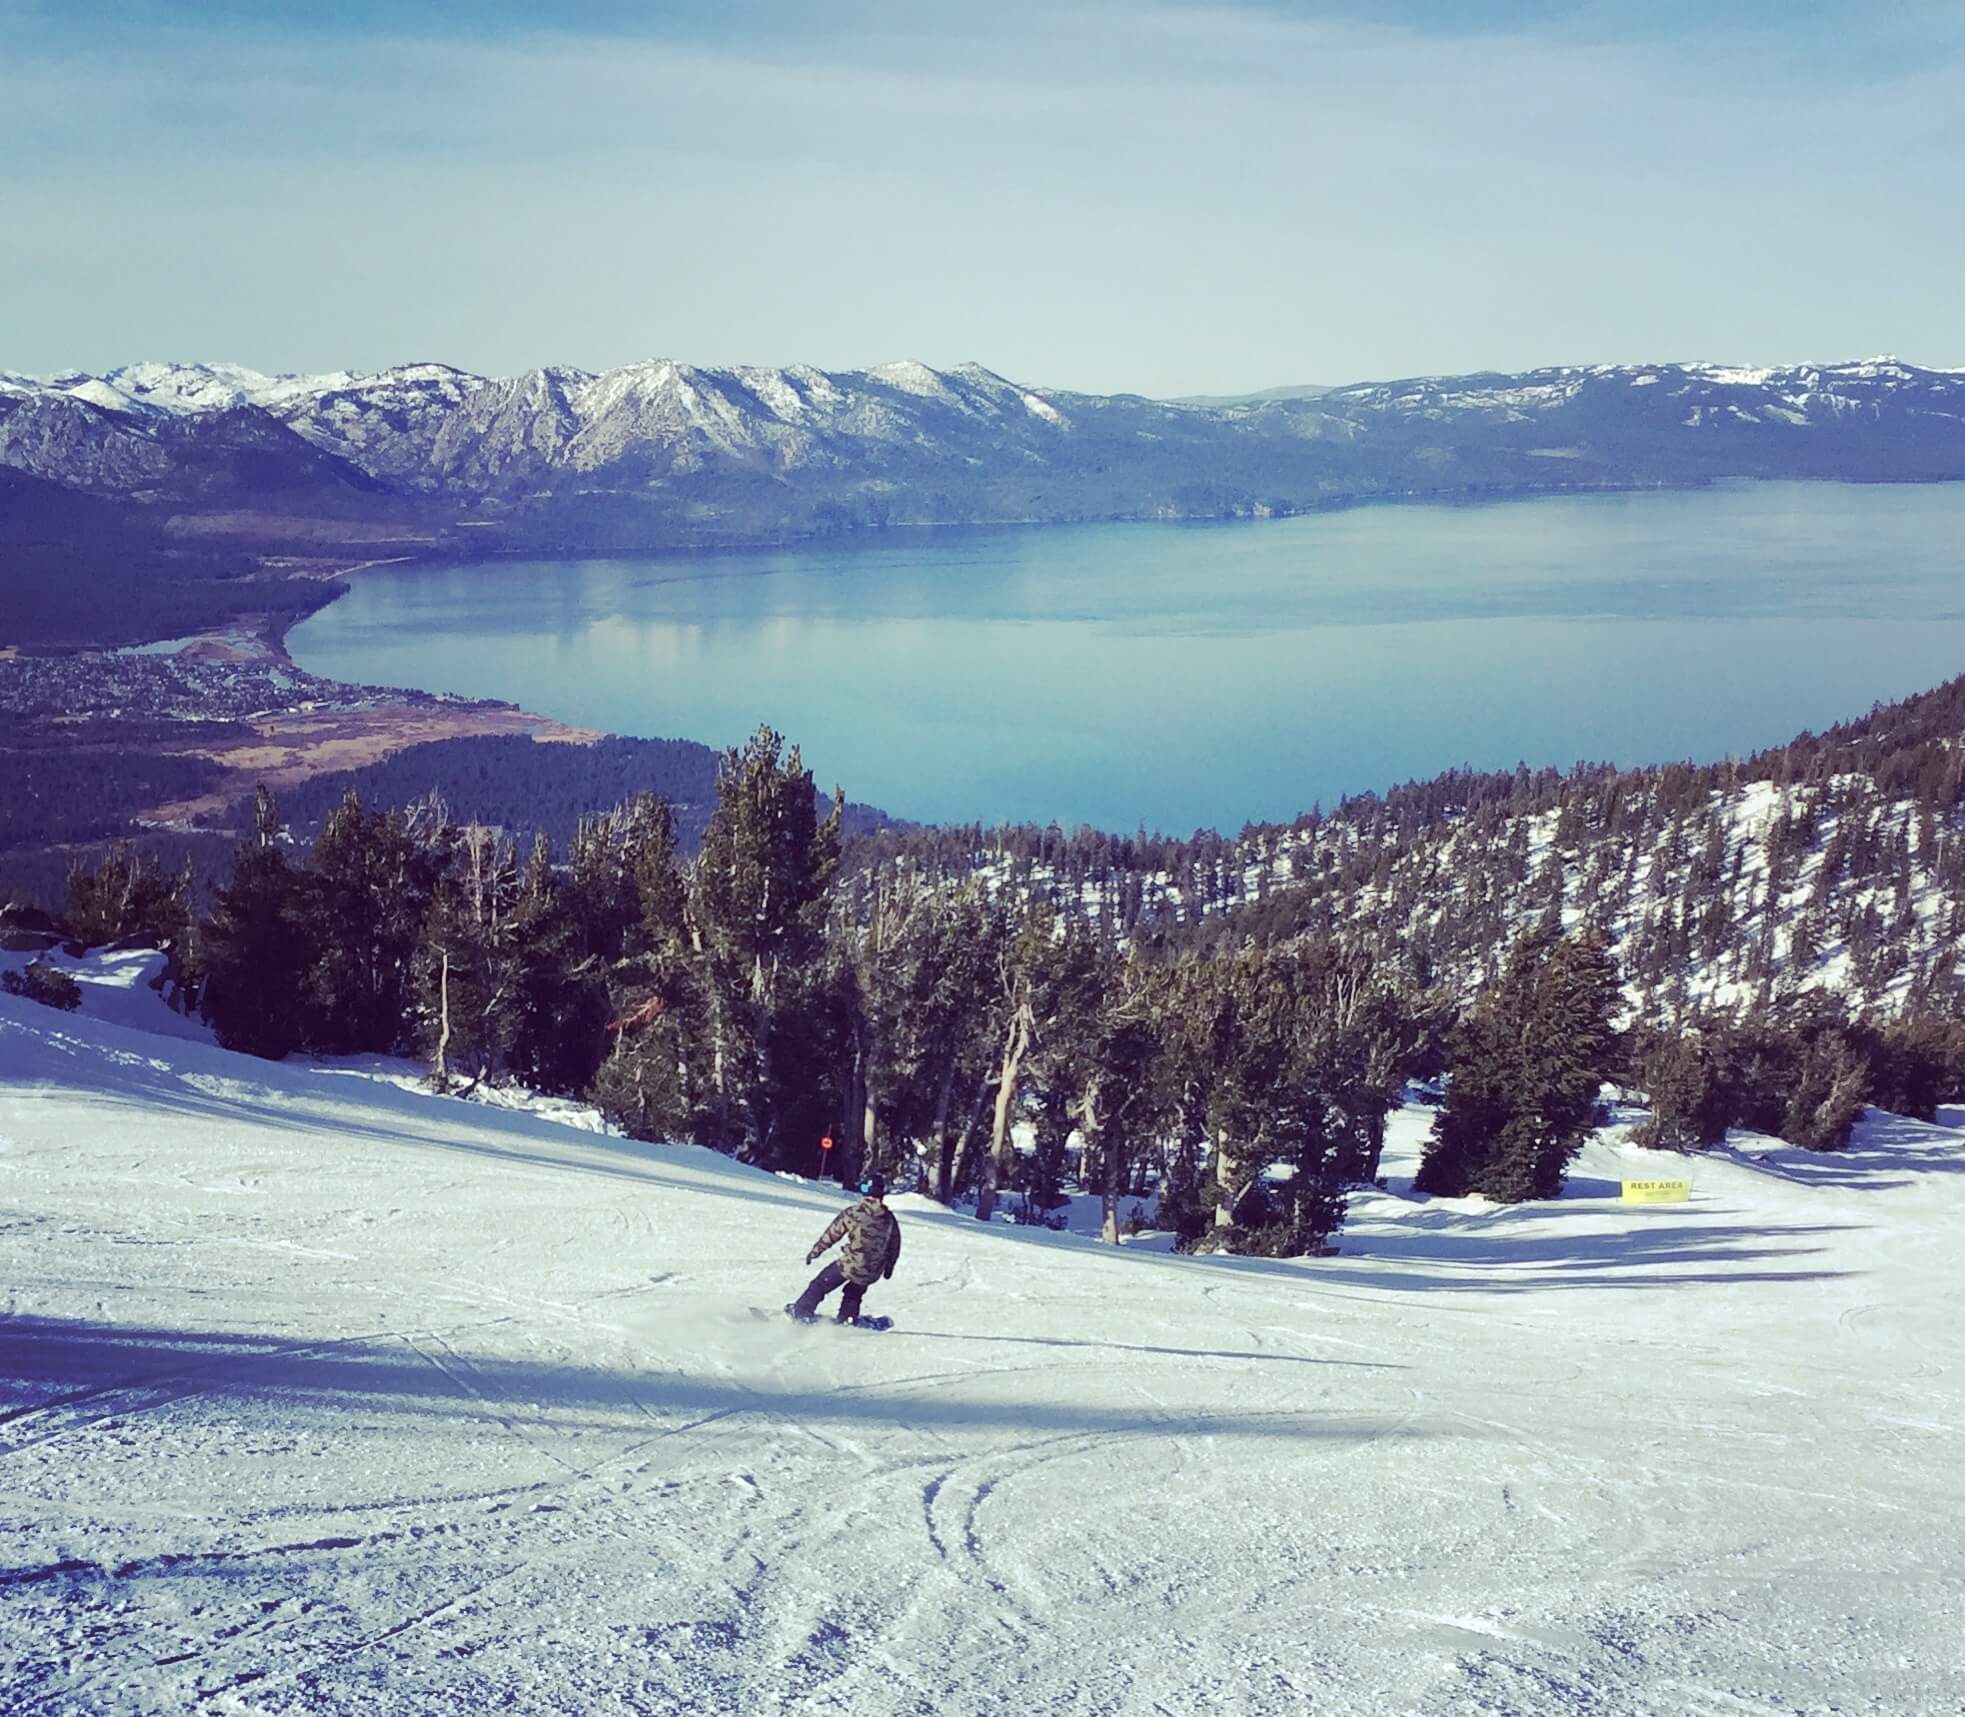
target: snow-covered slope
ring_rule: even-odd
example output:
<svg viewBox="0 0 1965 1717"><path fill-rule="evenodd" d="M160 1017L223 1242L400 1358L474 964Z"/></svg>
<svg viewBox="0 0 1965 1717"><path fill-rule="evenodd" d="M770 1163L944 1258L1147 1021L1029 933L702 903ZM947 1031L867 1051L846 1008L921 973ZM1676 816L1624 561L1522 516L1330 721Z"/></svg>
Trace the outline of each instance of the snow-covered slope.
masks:
<svg viewBox="0 0 1965 1717"><path fill-rule="evenodd" d="M1936 808L1952 803L1965 738L1953 736L1949 685L1857 723L1899 723L1894 742L1885 732L1867 766L1780 784L1777 763L1714 766L1711 785L1688 790L1682 765L1619 771L1587 764L1566 778L1554 770L1510 807L1483 793L1507 777L1465 775L1348 801L1333 815L1245 829L1239 837L1136 848L1117 836L1076 855L1033 857L1027 840L1006 855L1000 835L947 831L932 874L945 885L974 875L991 891L1044 899L1066 913L1110 926L1118 937L1163 934L1236 913L1228 938L1339 932L1383 965L1468 998L1500 971L1512 946L1559 902L1564 929L1601 928L1638 1012L1655 1020L1683 1012L1751 1008L1819 989L1874 1017L1943 1012L1965 966L1965 822ZM1918 786L1918 759L1937 773Z"/></svg>
<svg viewBox="0 0 1965 1717"><path fill-rule="evenodd" d="M1271 511L1375 495L1700 481L1722 476L1944 477L1965 475L1965 375L1884 360L1760 370L1710 364L1602 366L1375 383L1209 406L1031 389L972 363L941 371L913 361L833 373L806 366L713 368L660 359L601 372L549 367L498 380L427 362L362 373L269 376L233 364L130 364L102 375L0 376L0 461L76 486L137 493L170 476L181 490L198 449L182 428L214 414L252 414L397 492L508 504L600 494L661 495L765 523L888 518L1030 518Z"/></svg>
<svg viewBox="0 0 1965 1717"><path fill-rule="evenodd" d="M1960 1233L1965 1163L1959 1132L1870 1116L1849 1155L1817 1160L1755 1144L1693 1163L1690 1205L1628 1209L1605 1196L1638 1154L1600 1140L1562 1205L1495 1212L1383 1193L1362 1199L1339 1258L1292 1264L1106 1251L1069 1237L989 1231L905 1197L902 1267L869 1301L898 1320L887 1336L754 1320L792 1294L835 1197L692 1150L643 1146L516 1113L419 1095L360 1070L258 1063L132 1028L153 1004L128 973L72 1016L0 996L0 1221L6 1237L0 1380L0 1706L13 1713L563 1712L1136 1713L1955 1713L1965 1701ZM1400 1115L1394 1149L1409 1156L1426 1116Z"/></svg>
<svg viewBox="0 0 1965 1717"><path fill-rule="evenodd" d="M412 364L377 372L269 376L231 364L134 364L96 378L70 373L43 380L0 376L0 385L21 400L79 402L125 420L121 429L221 410L261 409L321 450L410 488L486 489L514 475L532 483L551 473L665 476L720 461L776 472L827 459L843 443L861 454L887 444L920 455L945 440L1020 441L1069 429L1065 415L1046 399L972 364L943 373L912 361L833 375L806 366L713 368L656 360L599 373L549 367L504 380L480 377L439 364Z"/></svg>
<svg viewBox="0 0 1965 1717"><path fill-rule="evenodd" d="M1700 363L1624 366L1559 366L1516 375L1482 374L1359 384L1327 391L1318 397L1334 408L1356 404L1438 418L1467 414L1524 419L1587 400L1629 402L1643 390L1642 409L1676 417L1689 428L1718 423L1724 418L1798 426L1836 420L1855 412L1879 413L1898 395L1929 392L1955 409L1965 409L1965 372L1923 369L1889 355L1860 361L1831 364L1761 367Z"/></svg>

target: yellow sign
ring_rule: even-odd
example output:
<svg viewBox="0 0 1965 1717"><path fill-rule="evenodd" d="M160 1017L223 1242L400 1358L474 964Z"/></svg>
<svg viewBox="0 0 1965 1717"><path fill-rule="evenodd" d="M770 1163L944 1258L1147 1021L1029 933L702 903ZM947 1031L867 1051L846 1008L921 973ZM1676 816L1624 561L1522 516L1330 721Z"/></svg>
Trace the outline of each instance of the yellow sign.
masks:
<svg viewBox="0 0 1965 1717"><path fill-rule="evenodd" d="M1651 1179L1635 1180L1627 1179L1622 1182L1622 1198L1624 1202L1648 1204L1687 1202L1691 1195L1691 1183L1689 1179Z"/></svg>

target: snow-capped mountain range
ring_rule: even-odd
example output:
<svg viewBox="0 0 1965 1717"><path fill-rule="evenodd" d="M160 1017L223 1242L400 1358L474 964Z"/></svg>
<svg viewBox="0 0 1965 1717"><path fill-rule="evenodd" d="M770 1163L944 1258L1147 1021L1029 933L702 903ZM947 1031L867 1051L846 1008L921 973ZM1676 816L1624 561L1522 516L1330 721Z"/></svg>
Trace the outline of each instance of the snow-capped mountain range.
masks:
<svg viewBox="0 0 1965 1717"><path fill-rule="evenodd" d="M943 373L913 362L831 374L810 367L707 369L659 360L598 373L555 366L504 379L478 376L440 364L409 364L370 374L269 376L231 364L134 364L97 376L67 374L39 379L0 374L0 457L55 480L73 480L63 463L36 465L25 430L81 418L103 438L156 438L188 420L261 413L320 451L345 460L371 478L412 491L488 492L563 476L653 482L722 462L780 475L849 451L864 459L962 448L960 457L1033 455L1072 427L1063 412L1047 399L972 364Z"/></svg>
<svg viewBox="0 0 1965 1717"><path fill-rule="evenodd" d="M0 375L0 463L69 488L175 503L291 502L332 491L439 500L504 516L623 500L659 503L659 516L794 528L879 522L1283 512L1376 496L1691 482L1727 477L1965 477L1965 373L1884 360L1759 370L1708 364L1575 367L1359 384L1317 394L1207 406L1026 387L973 363L942 371L912 361L837 373L805 366L709 368L661 360L600 372L551 367L496 379L429 362L369 372L274 377L232 364L133 364L101 374Z"/></svg>

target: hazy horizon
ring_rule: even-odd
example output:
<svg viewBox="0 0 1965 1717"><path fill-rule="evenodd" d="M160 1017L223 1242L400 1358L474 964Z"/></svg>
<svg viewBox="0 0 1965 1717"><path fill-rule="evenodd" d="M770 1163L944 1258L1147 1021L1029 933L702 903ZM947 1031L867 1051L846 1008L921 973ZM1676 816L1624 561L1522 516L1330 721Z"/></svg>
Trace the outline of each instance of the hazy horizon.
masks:
<svg viewBox="0 0 1965 1717"><path fill-rule="evenodd" d="M1965 169L1965 16L1953 5L1736 5L1718 23L1692 5L1498 0L1485 4L989 7L861 1L815 12L773 0L644 9L598 0L557 7L549 29L514 4L410 0L275 17L244 3L0 3L0 221L23 259L0 283L6 369L98 371L138 359L229 360L272 372L373 369L419 359L504 375L550 361L601 370L661 353L704 365L977 361L1033 385L1167 397L1562 363L1834 361L1890 352L1936 367L1963 362L1953 299L1965 237L1940 217Z"/></svg>

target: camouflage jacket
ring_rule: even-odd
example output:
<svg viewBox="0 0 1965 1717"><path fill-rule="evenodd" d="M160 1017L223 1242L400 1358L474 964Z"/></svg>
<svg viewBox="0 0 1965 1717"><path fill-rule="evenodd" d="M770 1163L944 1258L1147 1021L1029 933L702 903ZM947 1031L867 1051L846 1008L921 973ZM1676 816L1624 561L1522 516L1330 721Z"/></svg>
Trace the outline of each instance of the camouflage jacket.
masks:
<svg viewBox="0 0 1965 1717"><path fill-rule="evenodd" d="M812 1262L835 1244L844 1241L839 1263L848 1280L865 1286L892 1270L901 1252L901 1238L898 1220L884 1204L868 1197L837 1215L808 1254L807 1263Z"/></svg>

